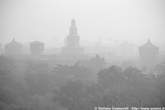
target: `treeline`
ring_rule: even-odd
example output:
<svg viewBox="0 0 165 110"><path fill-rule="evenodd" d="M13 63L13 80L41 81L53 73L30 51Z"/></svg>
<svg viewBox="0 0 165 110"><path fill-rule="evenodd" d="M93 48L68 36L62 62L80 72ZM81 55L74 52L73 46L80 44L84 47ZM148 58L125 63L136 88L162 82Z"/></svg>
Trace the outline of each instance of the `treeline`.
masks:
<svg viewBox="0 0 165 110"><path fill-rule="evenodd" d="M40 60L30 59L14 59L1 56L0 59L0 110L93 110L95 106L116 106L120 107L129 106L140 107L138 106L149 107L158 107L165 106L165 68L164 64L157 65L156 72L161 73L157 75L151 74L146 74L142 71L134 67L130 67L123 69L119 66L113 65L107 68L102 69L97 72L93 70L95 68L86 67L76 64L71 66L63 65L57 65L50 63L51 61Z"/></svg>

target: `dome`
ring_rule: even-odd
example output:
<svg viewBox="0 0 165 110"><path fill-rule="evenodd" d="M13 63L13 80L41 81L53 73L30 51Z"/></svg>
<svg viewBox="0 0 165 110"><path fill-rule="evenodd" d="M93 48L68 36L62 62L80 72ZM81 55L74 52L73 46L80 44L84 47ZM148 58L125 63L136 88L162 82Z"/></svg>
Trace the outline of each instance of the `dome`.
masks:
<svg viewBox="0 0 165 110"><path fill-rule="evenodd" d="M143 66L149 69L153 68L155 64L157 64L159 52L159 48L156 46L152 44L150 40L147 40L149 41L140 47L139 48L139 53L142 65Z"/></svg>
<svg viewBox="0 0 165 110"><path fill-rule="evenodd" d="M154 49L158 50L159 48L157 46L153 45L150 39L149 38L148 42L141 46L140 49Z"/></svg>
<svg viewBox="0 0 165 110"><path fill-rule="evenodd" d="M9 43L5 45L5 53L8 54L13 54L11 55L18 54L22 54L22 50L23 48L22 44L18 42L13 38L13 40Z"/></svg>

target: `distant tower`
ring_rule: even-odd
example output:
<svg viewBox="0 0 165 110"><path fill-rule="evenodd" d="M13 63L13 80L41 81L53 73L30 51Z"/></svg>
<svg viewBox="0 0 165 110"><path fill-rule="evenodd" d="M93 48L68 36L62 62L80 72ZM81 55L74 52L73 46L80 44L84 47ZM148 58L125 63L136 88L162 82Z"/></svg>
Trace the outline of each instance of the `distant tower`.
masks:
<svg viewBox="0 0 165 110"><path fill-rule="evenodd" d="M34 41L30 43L30 48L32 56L33 55L39 55L43 54L44 50L44 43L38 41Z"/></svg>
<svg viewBox="0 0 165 110"><path fill-rule="evenodd" d="M13 38L11 42L5 45L5 55L13 56L22 55L23 53L23 45L22 44L18 42Z"/></svg>
<svg viewBox="0 0 165 110"><path fill-rule="evenodd" d="M72 19L71 24L69 31L69 35L67 37L65 43L67 44L64 44L68 47L79 47L79 44L80 38L77 31L76 22L74 19Z"/></svg>
<svg viewBox="0 0 165 110"><path fill-rule="evenodd" d="M155 64L156 66L157 60L158 62L159 48L158 47L152 44L150 40L148 40L148 42L143 45L139 47L139 51L140 59L142 63L143 66L149 69L151 69Z"/></svg>
<svg viewBox="0 0 165 110"><path fill-rule="evenodd" d="M69 29L69 35L66 37L64 46L61 51L61 56L63 61L64 59L64 62L72 62L77 61L77 60L82 58L83 52L83 48L81 48L80 43L80 38L77 31L76 21L73 19L71 21L71 25Z"/></svg>

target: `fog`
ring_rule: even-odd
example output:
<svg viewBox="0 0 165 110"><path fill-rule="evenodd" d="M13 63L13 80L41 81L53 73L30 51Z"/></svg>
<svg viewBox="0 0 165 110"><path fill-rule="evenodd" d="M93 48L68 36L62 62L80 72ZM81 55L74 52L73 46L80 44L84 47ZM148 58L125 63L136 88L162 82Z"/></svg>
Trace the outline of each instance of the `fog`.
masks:
<svg viewBox="0 0 165 110"><path fill-rule="evenodd" d="M111 42L118 41L126 41L140 45L145 42L149 38L151 38L153 42L160 46L164 47L165 25L165 10L164 6L165 2L162 0L0 0L0 14L1 18L0 23L0 42L4 43L8 42L14 37L19 41L26 43L35 40L39 40L45 42L48 47L61 47L63 44L63 40L68 33L69 24L71 19L74 18L76 19L78 28L79 35L81 36L81 45L93 45L101 38L103 42L106 41L107 43L103 45L111 45Z"/></svg>
<svg viewBox="0 0 165 110"><path fill-rule="evenodd" d="M165 107L165 39L165 0L0 0L0 110L95 110L94 107Z"/></svg>

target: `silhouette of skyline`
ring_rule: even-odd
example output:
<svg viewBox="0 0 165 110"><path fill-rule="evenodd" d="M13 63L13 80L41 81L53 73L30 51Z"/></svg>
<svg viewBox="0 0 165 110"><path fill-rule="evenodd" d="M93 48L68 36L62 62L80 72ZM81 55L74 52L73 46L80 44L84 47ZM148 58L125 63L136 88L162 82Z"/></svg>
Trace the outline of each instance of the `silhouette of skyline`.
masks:
<svg viewBox="0 0 165 110"><path fill-rule="evenodd" d="M139 0L114 0L110 1L102 0L104 1L99 0L95 1L94 0L90 0L90 2L86 0L83 1L81 0L78 2L74 0L69 1L63 0L60 1L56 0L41 0L21 0L23 1L16 0L11 2L2 0L0 4L2 5L2 20L0 20L2 24L0 27L0 40L3 44L8 42L12 39L11 34L19 41L25 43L37 40L43 42L50 47L60 47L64 45L63 40L67 34L66 30L70 23L70 19L75 18L78 23L79 31L79 35L82 36L80 43L84 45L94 44L98 40L98 36L102 36L102 40L111 42L110 39L117 40L126 41L140 45L144 43L148 39L144 36L149 35L155 44L161 47L165 46L164 45L164 38L165 34L163 30L164 30L164 17L165 19L163 1L161 0L153 1L155 0L145 0L147 1Z"/></svg>
<svg viewBox="0 0 165 110"><path fill-rule="evenodd" d="M131 107L136 107L142 110L140 107L164 107L165 109L165 32L165 0L0 0L0 110L97 110L96 107L111 107L108 109L115 107L127 107L127 110L132 109Z"/></svg>

